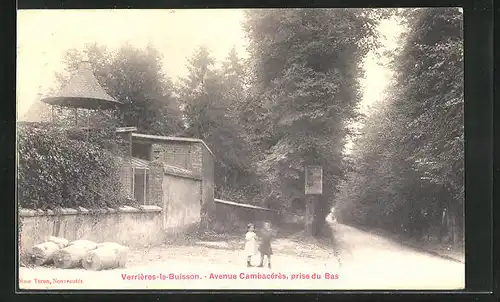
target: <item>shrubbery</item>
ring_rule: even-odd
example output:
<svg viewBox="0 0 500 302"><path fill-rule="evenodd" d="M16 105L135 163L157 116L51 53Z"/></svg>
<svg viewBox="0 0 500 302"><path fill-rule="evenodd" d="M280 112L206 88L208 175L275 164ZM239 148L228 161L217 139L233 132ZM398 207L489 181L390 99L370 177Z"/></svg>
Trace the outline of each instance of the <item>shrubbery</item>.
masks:
<svg viewBox="0 0 500 302"><path fill-rule="evenodd" d="M76 134L70 135L66 130L49 126L21 125L18 130L18 206L22 208L37 209L56 209L62 207L83 207L92 209L99 207L111 207L124 203L125 199L122 190L119 174L120 166L113 148L109 148L113 144L98 144L95 140L103 142L110 141L99 137L90 139L86 141L77 138Z"/></svg>

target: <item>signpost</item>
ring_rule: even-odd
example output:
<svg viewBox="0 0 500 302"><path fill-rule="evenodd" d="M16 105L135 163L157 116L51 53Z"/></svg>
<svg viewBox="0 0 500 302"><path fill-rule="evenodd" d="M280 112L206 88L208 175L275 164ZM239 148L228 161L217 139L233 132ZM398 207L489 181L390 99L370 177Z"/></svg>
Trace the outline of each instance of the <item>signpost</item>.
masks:
<svg viewBox="0 0 500 302"><path fill-rule="evenodd" d="M314 166L310 165L305 167L305 194L308 195L320 195L322 194L323 182L322 174L323 174L322 166Z"/></svg>

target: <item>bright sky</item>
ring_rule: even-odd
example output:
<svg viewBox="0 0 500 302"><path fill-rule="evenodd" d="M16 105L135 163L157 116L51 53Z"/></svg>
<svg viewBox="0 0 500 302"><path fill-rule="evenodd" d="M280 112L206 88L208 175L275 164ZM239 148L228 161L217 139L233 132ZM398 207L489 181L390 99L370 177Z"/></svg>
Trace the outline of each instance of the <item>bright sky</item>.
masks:
<svg viewBox="0 0 500 302"><path fill-rule="evenodd" d="M241 56L245 56L246 40L241 25L244 10L232 9L205 9L191 10L36 10L18 11L17 38L18 43L17 76L17 94L18 116L23 116L37 98L37 93L43 93L53 86L55 80L54 73L63 69L62 58L66 50L73 48L82 48L85 43L96 43L114 49L126 42L138 47L144 47L151 42L164 56L165 72L174 79L186 73L186 60L198 46L203 44L210 48L215 58L221 60L226 57L232 46L236 46ZM365 87L362 109L366 110L370 104L379 99L391 73L370 56L365 62L366 78L363 83ZM389 21L380 27L382 32L388 36L387 47L391 48L396 45L394 38L399 28Z"/></svg>

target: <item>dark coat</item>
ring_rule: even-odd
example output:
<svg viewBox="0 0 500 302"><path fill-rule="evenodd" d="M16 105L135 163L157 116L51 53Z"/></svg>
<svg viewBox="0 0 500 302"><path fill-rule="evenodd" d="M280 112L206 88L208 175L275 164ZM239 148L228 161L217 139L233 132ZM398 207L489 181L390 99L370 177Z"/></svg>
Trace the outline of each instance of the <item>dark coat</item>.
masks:
<svg viewBox="0 0 500 302"><path fill-rule="evenodd" d="M267 230L265 229L261 231L260 237L259 252L264 255L272 255L272 250L271 243L274 233L272 230Z"/></svg>

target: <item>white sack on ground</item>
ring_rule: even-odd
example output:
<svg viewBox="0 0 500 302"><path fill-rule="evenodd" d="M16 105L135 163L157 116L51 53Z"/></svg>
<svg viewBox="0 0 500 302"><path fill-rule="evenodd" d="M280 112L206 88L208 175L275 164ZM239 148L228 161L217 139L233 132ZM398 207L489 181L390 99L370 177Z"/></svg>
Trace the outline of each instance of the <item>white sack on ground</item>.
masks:
<svg viewBox="0 0 500 302"><path fill-rule="evenodd" d="M59 268L73 268L81 266L82 260L89 251L95 249L96 245L94 244L93 246L89 244L80 243L80 244L69 245L68 247L58 250L53 256L54 265Z"/></svg>
<svg viewBox="0 0 500 302"><path fill-rule="evenodd" d="M89 251L86 255L82 261L82 265L85 269L99 271L97 270L111 269L119 267L120 261L119 253L115 249L104 246L94 250Z"/></svg>
<svg viewBox="0 0 500 302"><path fill-rule="evenodd" d="M60 249L59 245L53 242L48 241L34 246L32 250L32 254L33 262L37 265L49 264L53 259L54 254Z"/></svg>
<svg viewBox="0 0 500 302"><path fill-rule="evenodd" d="M104 247L109 248L113 250L117 253L119 260L119 267L125 267L126 265L129 248L120 244L112 242L105 242L97 245L97 248L101 248Z"/></svg>

